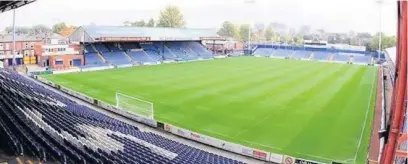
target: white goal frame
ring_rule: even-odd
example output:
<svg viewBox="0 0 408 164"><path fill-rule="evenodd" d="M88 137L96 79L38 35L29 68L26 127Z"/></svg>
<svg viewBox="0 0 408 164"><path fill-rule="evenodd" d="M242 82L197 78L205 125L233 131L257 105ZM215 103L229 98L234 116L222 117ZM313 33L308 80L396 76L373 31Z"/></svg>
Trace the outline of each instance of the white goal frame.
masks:
<svg viewBox="0 0 408 164"><path fill-rule="evenodd" d="M134 97L118 92L116 92L115 95L115 103L116 108L120 109L133 114L139 116L150 119L154 120L154 105L151 101L150 103L149 101ZM124 97L131 100L140 102L145 104L151 108L151 114L148 116L135 112L131 109L126 109L120 106L120 97ZM150 109L145 109L137 106L136 104L133 109L140 110L147 112Z"/></svg>

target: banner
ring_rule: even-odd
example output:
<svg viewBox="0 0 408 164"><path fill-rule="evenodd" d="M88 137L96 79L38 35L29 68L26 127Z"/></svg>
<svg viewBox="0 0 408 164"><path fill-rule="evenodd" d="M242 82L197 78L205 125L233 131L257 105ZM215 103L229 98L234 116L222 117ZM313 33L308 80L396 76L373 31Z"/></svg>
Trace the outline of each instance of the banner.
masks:
<svg viewBox="0 0 408 164"><path fill-rule="evenodd" d="M282 163L283 155L276 154L272 154L268 152L247 147L237 144L228 142L220 139L214 138L209 136L194 132L174 126L170 124L164 124L164 129L169 132L182 137L186 138L205 144L219 148L228 151L236 153L243 155L266 161L270 161L278 163Z"/></svg>
<svg viewBox="0 0 408 164"><path fill-rule="evenodd" d="M283 162L285 164L294 164L296 159L293 157L289 156L285 156Z"/></svg>
<svg viewBox="0 0 408 164"><path fill-rule="evenodd" d="M270 153L270 156L269 161L276 163L283 163L283 160L284 156L279 154Z"/></svg>
<svg viewBox="0 0 408 164"><path fill-rule="evenodd" d="M118 65L117 68L121 68L132 67L134 65L130 64L124 64L122 65Z"/></svg>
<svg viewBox="0 0 408 164"><path fill-rule="evenodd" d="M100 66L102 67L98 67L84 68L80 70L83 72L92 71L101 70L112 69L115 67L113 66Z"/></svg>
<svg viewBox="0 0 408 164"><path fill-rule="evenodd" d="M149 37L101 37L100 40L103 41L149 41L152 39Z"/></svg>
<svg viewBox="0 0 408 164"><path fill-rule="evenodd" d="M69 73L78 72L82 71L78 68L71 68L73 69L61 70L55 70L54 69L53 74L60 74Z"/></svg>
<svg viewBox="0 0 408 164"><path fill-rule="evenodd" d="M285 156L283 162L285 164L322 164L324 163L308 160L302 159L289 156Z"/></svg>

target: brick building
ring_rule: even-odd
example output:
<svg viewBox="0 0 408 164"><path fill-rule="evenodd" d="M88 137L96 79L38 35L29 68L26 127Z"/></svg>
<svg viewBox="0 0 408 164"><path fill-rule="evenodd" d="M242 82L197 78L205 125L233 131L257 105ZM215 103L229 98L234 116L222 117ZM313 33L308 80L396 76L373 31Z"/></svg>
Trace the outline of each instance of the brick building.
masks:
<svg viewBox="0 0 408 164"><path fill-rule="evenodd" d="M25 35L16 35L16 51L15 56L16 62L15 64L19 65L24 64L24 59L28 58L30 63L35 64L36 59L35 55L34 48L36 44L41 44L42 40L39 38L34 37ZM2 65L6 67L13 64L13 36L11 35L1 35L0 38L0 64L3 63Z"/></svg>
<svg viewBox="0 0 408 164"><path fill-rule="evenodd" d="M38 65L42 67L48 67L52 69L67 69L71 67L81 66L85 64L84 63L83 55L80 55L80 48L79 44L73 44L69 43L67 39L57 35L54 35L43 40L42 44L36 44L34 48L35 55L37 56Z"/></svg>

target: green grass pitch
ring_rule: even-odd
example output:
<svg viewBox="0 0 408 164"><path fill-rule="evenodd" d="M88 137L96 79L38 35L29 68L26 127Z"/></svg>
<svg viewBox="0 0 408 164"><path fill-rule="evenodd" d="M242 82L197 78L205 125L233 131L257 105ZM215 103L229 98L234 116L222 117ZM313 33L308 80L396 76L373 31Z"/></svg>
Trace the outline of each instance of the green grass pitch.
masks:
<svg viewBox="0 0 408 164"><path fill-rule="evenodd" d="M86 72L44 76L58 84L115 105L115 91L153 102L155 107L155 119L194 131L229 141L271 152L280 153L323 162L334 161L353 163L364 163L368 148L376 89L377 67L290 60L257 58L253 57L239 57L235 58L196 62L116 69L92 72Z"/></svg>

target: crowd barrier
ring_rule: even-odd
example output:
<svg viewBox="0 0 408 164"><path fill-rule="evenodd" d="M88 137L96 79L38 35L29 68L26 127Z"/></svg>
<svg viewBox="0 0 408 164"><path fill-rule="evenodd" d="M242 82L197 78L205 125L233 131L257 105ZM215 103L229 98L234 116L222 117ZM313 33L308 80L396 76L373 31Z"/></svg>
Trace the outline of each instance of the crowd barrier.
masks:
<svg viewBox="0 0 408 164"><path fill-rule="evenodd" d="M122 65L117 65L116 68L124 68L131 67L134 65L130 64L124 64Z"/></svg>
<svg viewBox="0 0 408 164"><path fill-rule="evenodd" d="M176 63L176 61L172 60L166 60L162 62L166 64L169 63Z"/></svg>
<svg viewBox="0 0 408 164"><path fill-rule="evenodd" d="M84 68L80 70L83 72L92 71L103 70L116 68L113 66L102 66L100 67L96 67Z"/></svg>
<svg viewBox="0 0 408 164"><path fill-rule="evenodd" d="M73 69L59 70L55 70L51 72L54 74L59 74L68 73L79 72L82 70L78 68L71 68Z"/></svg>
<svg viewBox="0 0 408 164"><path fill-rule="evenodd" d="M223 58L227 58L227 56L223 55L218 55L213 58L219 59Z"/></svg>
<svg viewBox="0 0 408 164"><path fill-rule="evenodd" d="M164 124L164 130L173 134L202 143L208 145L228 151L247 156L261 160L275 163L284 164L321 164L320 162L312 161L285 155L268 152L248 147L242 145L229 142L198 133L181 128L174 126L170 124Z"/></svg>

